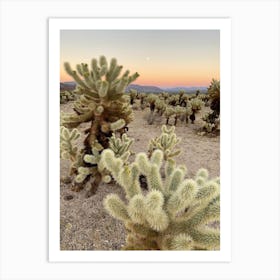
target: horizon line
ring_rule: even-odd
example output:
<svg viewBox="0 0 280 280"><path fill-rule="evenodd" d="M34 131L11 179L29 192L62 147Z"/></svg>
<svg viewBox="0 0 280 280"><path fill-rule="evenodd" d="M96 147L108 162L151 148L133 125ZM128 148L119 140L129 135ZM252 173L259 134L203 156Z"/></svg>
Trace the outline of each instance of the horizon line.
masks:
<svg viewBox="0 0 280 280"><path fill-rule="evenodd" d="M147 84L133 83L129 85L147 86L152 86L162 88L168 89L172 88L181 87L208 87L209 85L210 84L204 85L177 85L171 86L157 85ZM74 81L60 81L60 83L77 83Z"/></svg>

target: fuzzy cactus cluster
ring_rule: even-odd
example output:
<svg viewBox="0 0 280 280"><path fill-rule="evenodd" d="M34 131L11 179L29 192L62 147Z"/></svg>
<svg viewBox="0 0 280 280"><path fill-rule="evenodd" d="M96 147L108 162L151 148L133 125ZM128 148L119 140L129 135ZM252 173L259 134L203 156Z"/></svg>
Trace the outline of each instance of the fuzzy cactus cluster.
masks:
<svg viewBox="0 0 280 280"><path fill-rule="evenodd" d="M70 169L69 175L73 175L75 171L79 166L82 162L82 156L79 151L78 149L77 142L81 135L77 128L70 130L62 126L60 128L60 157L64 159L69 160L71 164Z"/></svg>
<svg viewBox="0 0 280 280"><path fill-rule="evenodd" d="M62 115L61 122L62 126L70 129L75 128L84 123L88 123L89 127L85 131L84 145L81 151L82 160L73 172L76 174L75 183L78 187L77 189L83 188L85 184L90 185L89 190L93 194L104 176L100 172L100 168L98 168L101 152L105 149L109 147L110 138L117 133L124 134L126 126L130 123L133 118L132 111L130 104L130 98L125 94L125 90L128 85L137 79L138 73L131 74L128 70L121 74L123 66L119 65L114 57L109 64L105 56L101 56L99 60L93 58L90 65L84 63L76 65L76 71L71 68L70 64L66 62L64 65L66 72L73 78L77 85L75 92L77 98L74 103L73 108L74 113Z"/></svg>
<svg viewBox="0 0 280 280"><path fill-rule="evenodd" d="M150 140L148 150L148 154L150 158L154 150L158 149L162 151L163 152L164 160L168 160L171 159L180 154L181 150L179 149L176 150L175 147L178 143L180 143L181 139L176 136L175 131L175 126L171 126L169 129L166 125L163 125L161 129L161 135L155 138Z"/></svg>
<svg viewBox="0 0 280 280"><path fill-rule="evenodd" d="M177 94L169 94L165 92L158 94L149 94L141 99L141 109L145 108L142 104L144 104L144 99L149 104L150 108L150 114L148 120L148 124L153 124L156 115L160 116L164 116L166 119L166 125L170 124L170 119L173 118L174 120L173 125L177 125L178 120L187 124L189 123L189 118L193 124L195 120L195 114L202 109L205 103L202 99L198 92L196 95L187 94L183 91L181 91Z"/></svg>
<svg viewBox="0 0 280 280"><path fill-rule="evenodd" d="M220 81L213 79L211 82L210 86L208 88L208 93L210 105L211 112L210 112L203 116L204 125L203 125L201 133L206 133L219 134L220 130Z"/></svg>
<svg viewBox="0 0 280 280"><path fill-rule="evenodd" d="M164 180L160 171L163 165L164 159L164 154L160 149L154 150L150 158L144 153L137 154L135 161L128 165L120 158L116 158L112 150L108 149L103 151L101 158L102 164L111 174L115 180L123 189L126 195L126 200L122 200L117 194L109 194L104 201L104 206L111 215L124 223L127 231L126 243L123 249L128 250L215 250L219 248L220 240L220 234L219 229L214 229L208 225L214 221L219 221L220 210L219 187L219 179L209 179L208 172L204 169L200 169L194 179L186 179L186 168L183 166L177 166L174 160L167 160L164 166L165 173ZM140 174L147 178L148 190L146 191L141 190L139 179Z"/></svg>
<svg viewBox="0 0 280 280"><path fill-rule="evenodd" d="M72 91L68 91L67 90L63 91L60 91L60 104L64 104L70 101L74 101L75 99L75 95Z"/></svg>

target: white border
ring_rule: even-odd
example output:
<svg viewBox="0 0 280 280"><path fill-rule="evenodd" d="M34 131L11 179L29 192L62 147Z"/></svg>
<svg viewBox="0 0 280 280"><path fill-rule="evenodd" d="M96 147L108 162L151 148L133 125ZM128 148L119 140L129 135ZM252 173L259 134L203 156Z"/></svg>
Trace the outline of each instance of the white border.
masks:
<svg viewBox="0 0 280 280"><path fill-rule="evenodd" d="M231 187L231 95L231 38L230 34L231 22L229 18L209 19L199 19L173 18L166 19L144 18L137 18L107 19L104 18L100 19L49 19L49 261L54 262L150 262L156 261L161 262L229 262L231 259L231 201L230 197ZM60 195L59 184L60 179L59 152L59 120L60 116L59 99L59 88L60 76L59 72L60 66L60 30L68 30L88 30L95 29L102 30L155 29L171 30L174 29L190 29L197 30L202 29L207 30L216 29L220 30L220 60L221 94L221 196L221 247L220 251L114 251L60 251L60 230L59 221L60 203L59 199Z"/></svg>

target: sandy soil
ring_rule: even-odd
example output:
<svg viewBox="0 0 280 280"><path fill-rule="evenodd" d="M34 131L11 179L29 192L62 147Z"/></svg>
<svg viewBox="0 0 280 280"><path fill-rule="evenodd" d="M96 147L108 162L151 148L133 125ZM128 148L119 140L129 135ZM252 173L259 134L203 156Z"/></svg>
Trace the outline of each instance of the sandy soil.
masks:
<svg viewBox="0 0 280 280"><path fill-rule="evenodd" d="M60 223L61 231L60 238L61 250L120 250L121 246L125 243L125 229L122 223L111 217L104 209L102 202L108 193L115 193L123 197L123 193L121 188L112 184L101 184L95 195L89 198L85 199L85 190L78 193L70 190L70 185L61 182L60 213ZM195 124L190 124L186 125L178 121L175 132L182 140L178 145L182 150L181 154L177 157L177 163L186 165L188 169L188 177L192 177L199 168L203 167L209 170L210 177L214 177L219 176L220 168L220 137L199 136L196 130L202 126L201 116L204 115L208 108L204 108L201 112L197 114ZM147 151L148 145L150 139L160 135L160 131L161 125L165 123L165 119L159 117L154 124L148 125L146 120L150 110L148 108L143 111L139 110L134 110L134 121L129 124L128 136L135 139L132 149L135 153ZM69 165L67 161L61 159L61 177L67 176ZM66 112L72 112L72 103L61 105L61 111ZM84 125L81 129L82 130L88 126Z"/></svg>

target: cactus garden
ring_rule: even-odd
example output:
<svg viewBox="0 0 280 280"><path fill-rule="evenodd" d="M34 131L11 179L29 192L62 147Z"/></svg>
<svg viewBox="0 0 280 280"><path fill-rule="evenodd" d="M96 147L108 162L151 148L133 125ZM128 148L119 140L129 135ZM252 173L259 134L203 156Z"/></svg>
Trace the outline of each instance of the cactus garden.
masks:
<svg viewBox="0 0 280 280"><path fill-rule="evenodd" d="M109 61L104 55L99 58L93 58L91 62L78 64L75 69L68 63L64 63L65 71L75 80L76 86L72 91L62 91L60 144L61 170L61 215L60 219L61 235L61 250L219 250L220 242L219 220L220 208L219 194L220 190L219 175L219 134L209 136L214 129L206 129L206 124L219 120L219 83L213 79L206 94L202 94L198 92L189 94L183 91L176 93L163 92L159 94L140 92L134 89L127 90L128 85L138 79L139 73L132 74L113 58Z"/></svg>
<svg viewBox="0 0 280 280"><path fill-rule="evenodd" d="M226 187L220 184L220 37L219 30L62 30L60 37L60 250L110 251L131 250L151 250L220 251L220 188Z"/></svg>

